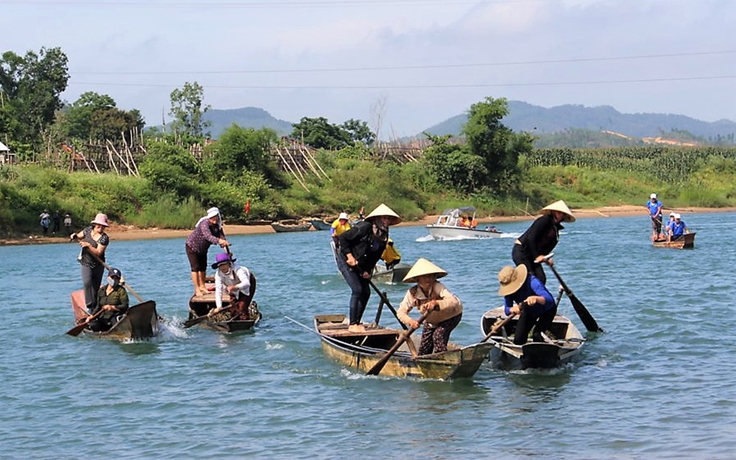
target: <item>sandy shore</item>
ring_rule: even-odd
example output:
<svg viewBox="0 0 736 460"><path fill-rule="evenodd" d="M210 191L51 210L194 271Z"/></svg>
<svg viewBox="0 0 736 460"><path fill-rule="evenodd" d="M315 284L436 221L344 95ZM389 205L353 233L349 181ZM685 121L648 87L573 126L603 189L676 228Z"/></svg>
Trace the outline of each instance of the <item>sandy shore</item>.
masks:
<svg viewBox="0 0 736 460"><path fill-rule="evenodd" d="M130 226L112 225L108 230L111 239L120 241L125 240L176 238L185 238L192 230L178 230L151 228L143 229ZM640 215L645 216L648 210L643 206L626 205L585 209L571 209L576 218L602 218ZM0 245L45 244L64 242L69 240L62 236L52 236L30 235L26 238L0 240ZM236 235L274 233L270 225L225 225L225 231L227 235ZM722 208L708 208L684 207L673 210L683 215L710 212L736 212L736 207ZM478 220L483 224L529 220L537 216L505 216ZM435 222L438 216L434 215L429 215L417 221L405 222L398 226L413 226L430 224ZM672 211L668 207L667 212Z"/></svg>

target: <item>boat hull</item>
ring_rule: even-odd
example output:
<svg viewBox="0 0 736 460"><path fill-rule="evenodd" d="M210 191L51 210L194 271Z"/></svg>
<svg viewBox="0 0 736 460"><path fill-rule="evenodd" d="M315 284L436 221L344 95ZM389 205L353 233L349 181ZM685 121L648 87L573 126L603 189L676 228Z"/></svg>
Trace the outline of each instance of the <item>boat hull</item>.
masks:
<svg viewBox="0 0 736 460"><path fill-rule="evenodd" d="M322 220L316 219L314 219L310 221L311 225L315 228L315 230L321 231L330 230L331 228L331 224Z"/></svg>
<svg viewBox="0 0 736 460"><path fill-rule="evenodd" d="M390 270L386 270L385 266L377 265L375 270L372 275L372 279L376 282L387 284L397 284L402 283L407 274L412 267L412 265L402 263L398 263Z"/></svg>
<svg viewBox="0 0 736 460"><path fill-rule="evenodd" d="M495 350L491 354L492 361L499 367L509 369L517 369L540 368L545 369L563 366L576 358L582 350L585 340L578 329L566 316L556 315L552 325L545 333L549 339L544 342L528 342L522 345L513 344L513 338L518 320L512 319L494 335L489 338L489 342L493 344ZM486 336L497 320L504 318L503 307L499 307L486 312L481 319L481 333Z"/></svg>
<svg viewBox="0 0 736 460"><path fill-rule="evenodd" d="M126 313L120 320L113 324L109 330L98 332L86 329L82 332L86 335L93 337L120 340L141 340L151 338L156 336L158 332L158 316L156 310L156 305L154 301L151 300L131 306ZM79 321L86 317L84 291L79 290L72 292L71 297L72 305L75 321Z"/></svg>
<svg viewBox="0 0 736 460"><path fill-rule="evenodd" d="M502 232L486 230L473 229L465 227L461 227L445 226L433 224L428 224L427 228L431 236L435 239L441 240L444 239L476 239L499 238L503 236Z"/></svg>
<svg viewBox="0 0 736 460"><path fill-rule="evenodd" d="M372 368L396 342L402 330L381 327L368 328L365 333L349 333L345 315L317 315L314 319L315 328L321 339L322 348L326 356L346 366L365 372ZM472 377L487 357L493 344L483 343L462 347L453 344L447 352L413 358L405 344L391 357L382 369L380 375L385 376L447 380Z"/></svg>
<svg viewBox="0 0 736 460"><path fill-rule="evenodd" d="M675 241L654 241L653 244L654 247L672 248L679 249L689 249L694 248L694 242L696 233L690 233L683 235Z"/></svg>
<svg viewBox="0 0 736 460"><path fill-rule="evenodd" d="M307 231L311 229L313 225L309 222L301 224L284 224L273 222L275 223L271 223L271 226L275 232L280 233L298 232Z"/></svg>
<svg viewBox="0 0 736 460"><path fill-rule="evenodd" d="M197 325L203 328L220 332L231 333L247 331L253 329L261 320L262 316L255 301L251 301L249 309L250 314L248 319L244 320L238 319L233 320L229 314L215 315L212 320L208 319L201 321ZM216 308L215 291L209 291L207 295L201 296L191 296L189 303L189 320L194 319L208 314L212 309ZM229 296L222 296L222 306L226 307L230 306Z"/></svg>

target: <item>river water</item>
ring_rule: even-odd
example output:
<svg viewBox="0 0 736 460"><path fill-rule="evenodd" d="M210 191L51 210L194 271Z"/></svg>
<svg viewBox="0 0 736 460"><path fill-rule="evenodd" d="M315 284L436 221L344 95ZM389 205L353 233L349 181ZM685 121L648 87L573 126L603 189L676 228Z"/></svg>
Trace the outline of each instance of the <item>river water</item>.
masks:
<svg viewBox="0 0 736 460"><path fill-rule="evenodd" d="M65 335L74 326L68 293L81 287L76 245L66 244L0 247L0 369L2 413L0 435L3 458L248 458L491 458L732 458L736 449L736 390L734 379L734 247L730 242L736 220L734 212L682 216L697 234L694 250L654 249L648 241L649 225L647 216L583 219L568 225L554 254L558 272L607 333L590 334L579 361L560 370L505 372L485 363L473 379L449 382L363 376L325 358L316 335L288 320L287 316L309 326L315 313L347 313L349 291L331 259L327 232L231 236L235 256L258 275L257 301L265 318L254 332L228 336L197 328L181 329L192 289L182 239L116 241L112 233L107 262L121 269L131 287L144 298L155 300L166 322L159 337L149 342L125 343ZM479 320L484 311L500 305L495 274L509 262L513 238L455 241L428 241L425 227L398 227L390 232L407 263L423 256L450 272L443 282L465 302L463 320L451 337L456 343L469 344L480 339ZM498 223L501 231L520 234L530 222ZM389 299L397 307L406 286L385 286ZM560 311L582 326L568 300L562 300ZM364 319L370 321L379 301L374 293ZM384 308L382 324L396 326L394 318ZM548 286L557 289L555 277L548 271Z"/></svg>

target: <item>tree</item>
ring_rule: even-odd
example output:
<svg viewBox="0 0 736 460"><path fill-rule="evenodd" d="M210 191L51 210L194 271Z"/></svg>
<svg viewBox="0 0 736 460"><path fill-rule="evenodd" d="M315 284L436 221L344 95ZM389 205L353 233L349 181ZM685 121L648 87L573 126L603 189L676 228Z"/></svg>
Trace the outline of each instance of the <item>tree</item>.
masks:
<svg viewBox="0 0 736 460"><path fill-rule="evenodd" d="M332 124L324 117L313 118L303 117L299 123L293 124L294 129L290 137L298 139L302 139L305 144L318 149L338 150L353 144L351 134L343 128L337 125Z"/></svg>
<svg viewBox="0 0 736 460"><path fill-rule="evenodd" d="M366 122L353 119L349 119L340 127L348 133L353 144L360 142L368 146L372 145L376 138L375 134L371 131Z"/></svg>
<svg viewBox="0 0 736 460"><path fill-rule="evenodd" d="M198 185L200 168L198 163L190 153L182 147L162 142L153 142L148 148L148 153L139 167L141 176L147 179L157 191L166 192L172 192L181 198L189 196L197 191Z"/></svg>
<svg viewBox="0 0 736 460"><path fill-rule="evenodd" d="M514 187L514 181L518 175L518 159L520 154L531 152L533 139L529 134L515 134L512 130L501 123L501 119L508 114L508 104L505 98L494 99L488 96L485 101L474 104L470 108L467 122L462 129L466 137L469 152L482 158L487 172L485 179L482 184L499 191L507 191Z"/></svg>
<svg viewBox="0 0 736 460"><path fill-rule="evenodd" d="M277 136L275 131L265 128L258 130L232 125L224 131L219 140L210 149L212 154L206 161L206 168L213 179L221 181L234 182L246 171L254 172L279 183L277 168L270 160L269 152L271 143L276 141Z"/></svg>
<svg viewBox="0 0 736 460"><path fill-rule="evenodd" d="M3 103L10 107L10 116L5 109L0 119L0 132L6 133L16 142L25 142L39 145L42 141L42 134L48 126L53 123L56 111L63 106L59 95L66 89L69 78L66 55L58 48L42 48L38 54L29 50L23 58L12 52L5 52L0 60L0 91Z"/></svg>
<svg viewBox="0 0 736 460"><path fill-rule="evenodd" d="M469 152L467 146L463 145L450 143L451 135L439 136L425 134L433 144L423 153L422 160L429 172L433 176L437 183L443 187L466 193L473 192L488 174L482 158Z"/></svg>
<svg viewBox="0 0 736 460"><path fill-rule="evenodd" d="M175 89L170 93L171 107L169 114L175 119L172 124L174 132L186 139L187 143L202 141L205 135L209 136L209 132L205 133L205 129L212 123L203 121L203 115L210 109L209 105L203 106L203 101L204 89L196 82L192 83L186 82L182 89Z"/></svg>

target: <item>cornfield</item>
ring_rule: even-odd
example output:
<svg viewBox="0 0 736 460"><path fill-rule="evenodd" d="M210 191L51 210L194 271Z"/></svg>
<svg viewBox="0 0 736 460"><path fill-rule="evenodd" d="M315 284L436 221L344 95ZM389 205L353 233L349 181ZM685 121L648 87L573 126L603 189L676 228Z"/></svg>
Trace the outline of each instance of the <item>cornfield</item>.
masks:
<svg viewBox="0 0 736 460"><path fill-rule="evenodd" d="M682 184L688 181L691 175L697 171L707 163L715 159L736 161L736 148L706 146L702 147L681 147L647 146L645 147L631 147L588 149L569 149L565 148L545 149L536 149L524 158L526 165L530 167L541 166L575 166L597 170L615 170L650 175L672 184Z"/></svg>

